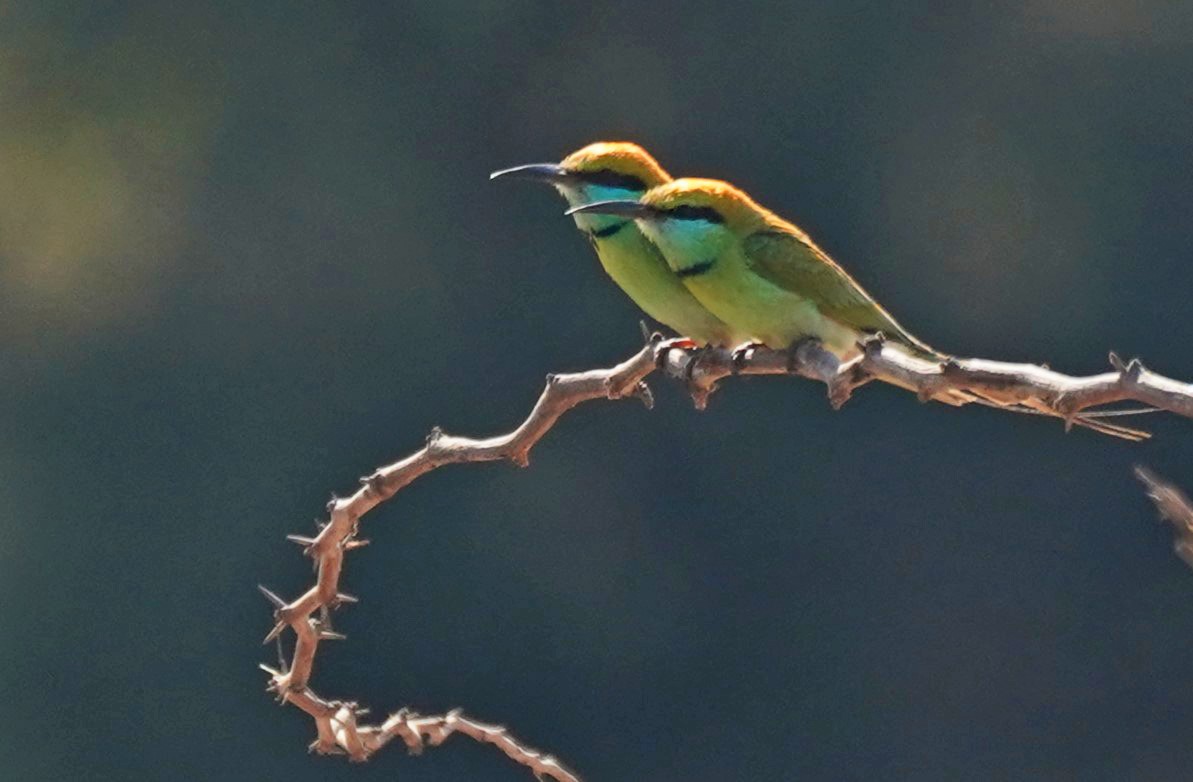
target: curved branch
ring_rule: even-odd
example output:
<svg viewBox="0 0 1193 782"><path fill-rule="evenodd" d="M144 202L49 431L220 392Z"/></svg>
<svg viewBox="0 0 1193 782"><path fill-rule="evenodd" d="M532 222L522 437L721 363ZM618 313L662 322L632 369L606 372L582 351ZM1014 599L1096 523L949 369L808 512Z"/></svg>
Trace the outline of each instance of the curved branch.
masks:
<svg viewBox="0 0 1193 782"><path fill-rule="evenodd" d="M421 716L403 708L378 724L361 724L358 718L368 713L354 702L322 699L308 686L320 641L344 638L331 628L330 611L357 599L337 590L346 552L368 544L357 535L360 517L424 474L447 464L504 460L526 467L531 449L568 410L588 400L638 398L649 407L654 403L644 379L657 370L686 381L697 406L702 408L720 380L733 375L795 374L825 383L833 407L840 407L857 388L874 379L914 390L923 401L947 389L972 392L998 404L1027 407L1072 422L1083 409L1129 399L1193 418L1193 387L1147 371L1136 359L1125 363L1111 353L1113 372L1087 377L1071 377L1040 366L967 359L932 362L909 355L878 336L865 341L859 358L845 363L813 341L802 343L785 352L759 348L737 354L723 349L688 350L687 340L663 340L656 334L638 353L612 368L548 376L544 390L526 419L512 432L483 440L449 435L435 428L420 450L361 479L361 488L347 498L332 498L327 507L329 517L315 537L288 535L315 561L317 582L298 598L288 602L262 586L261 590L274 606L275 623L265 642L276 639L288 626L296 635L293 654L276 669L261 665L270 675L269 691L313 717L318 735L310 750L325 754L345 754L360 762L397 736L411 752L438 745L455 732L493 745L541 779L579 782L579 777L550 756L524 746L502 727L474 721L457 710L435 716Z"/></svg>
<svg viewBox="0 0 1193 782"><path fill-rule="evenodd" d="M442 716L423 717L403 709L378 725L361 725L357 718L364 713L355 703L320 699L308 686L319 642L344 637L331 630L328 610L356 599L337 590L345 553L368 542L357 538L359 518L420 476L440 466L456 463L507 460L526 467L530 450L566 411L587 400L638 397L651 406L650 390L640 381L656 369L656 354L666 344L654 338L634 356L613 368L565 375L549 375L540 398L524 422L509 434L483 439L455 437L434 429L421 450L360 480L362 487L349 498L333 498L328 504L329 519L315 538L292 535L287 538L304 546L304 553L315 560L318 574L316 585L289 603L263 587L262 591L275 607L275 624L265 642L275 639L287 626L297 634L291 661L277 669L262 666L270 675L269 690L314 718L318 735L310 749L323 754L346 753L352 760L362 761L397 735L413 753L421 750L425 741L435 747L454 732L497 746L510 758L532 770L540 778L550 778L560 782L579 782L579 778L555 759L522 745L500 726L489 725L466 718L457 710Z"/></svg>

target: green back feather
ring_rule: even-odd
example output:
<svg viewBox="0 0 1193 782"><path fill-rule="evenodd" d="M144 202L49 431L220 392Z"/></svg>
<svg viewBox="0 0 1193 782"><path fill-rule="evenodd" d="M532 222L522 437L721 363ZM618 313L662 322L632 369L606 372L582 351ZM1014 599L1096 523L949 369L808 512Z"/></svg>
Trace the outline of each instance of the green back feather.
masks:
<svg viewBox="0 0 1193 782"><path fill-rule="evenodd" d="M750 234L743 242L744 255L753 272L775 286L816 302L823 315L851 328L866 332L883 332L886 337L929 354L936 353L904 329L831 258L805 236L776 228L769 228Z"/></svg>

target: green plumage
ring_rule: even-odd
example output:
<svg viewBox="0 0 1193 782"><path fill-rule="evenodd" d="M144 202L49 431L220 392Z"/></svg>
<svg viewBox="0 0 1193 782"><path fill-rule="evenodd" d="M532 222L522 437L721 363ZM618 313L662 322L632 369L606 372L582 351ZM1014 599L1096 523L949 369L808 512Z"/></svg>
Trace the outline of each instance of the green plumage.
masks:
<svg viewBox="0 0 1193 782"><path fill-rule="evenodd" d="M682 335L702 344L730 346L738 342L734 331L705 308L667 265L658 248L648 241L632 220L610 237L593 238L594 248L604 271L647 315Z"/></svg>
<svg viewBox="0 0 1193 782"><path fill-rule="evenodd" d="M747 268L763 280L791 294L814 302L823 316L860 332L881 332L889 338L929 355L936 353L904 329L833 260L804 236L783 230L767 229L750 234L741 242Z"/></svg>
<svg viewBox="0 0 1193 782"><path fill-rule="evenodd" d="M730 347L746 337L707 310L668 266L658 248L646 239L632 218L614 216L577 214L575 224L592 242L602 267L611 279L650 317L698 343ZM514 177L541 181L551 184L575 208L605 200L638 199L649 189L672 181L666 171L638 145L625 142L598 142L575 151L558 164L531 164L495 172L492 177Z"/></svg>

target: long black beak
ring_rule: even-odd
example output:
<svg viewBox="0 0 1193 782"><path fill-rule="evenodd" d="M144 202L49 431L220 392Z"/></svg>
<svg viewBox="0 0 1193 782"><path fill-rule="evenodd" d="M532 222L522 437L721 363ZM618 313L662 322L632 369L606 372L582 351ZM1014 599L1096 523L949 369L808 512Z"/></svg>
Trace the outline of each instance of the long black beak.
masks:
<svg viewBox="0 0 1193 782"><path fill-rule="evenodd" d="M489 177L491 180L503 177L507 177L552 183L556 183L566 181L572 178L573 174L558 164L549 163L523 165L492 172Z"/></svg>
<svg viewBox="0 0 1193 782"><path fill-rule="evenodd" d="M571 215L589 213L614 215L627 217L631 219L646 219L656 216L657 212L654 207L632 200L609 200L596 202L574 207L566 211L564 215Z"/></svg>

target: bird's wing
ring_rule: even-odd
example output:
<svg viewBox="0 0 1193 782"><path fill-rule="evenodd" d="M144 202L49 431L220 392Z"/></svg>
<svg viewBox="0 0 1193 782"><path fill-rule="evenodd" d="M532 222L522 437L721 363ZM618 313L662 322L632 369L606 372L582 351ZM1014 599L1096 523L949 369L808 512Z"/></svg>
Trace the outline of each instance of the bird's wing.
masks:
<svg viewBox="0 0 1193 782"><path fill-rule="evenodd" d="M751 234L744 241L744 251L747 262L756 274L778 287L814 301L824 315L847 326L863 332L882 332L889 338L933 354L932 350L907 332L834 261L807 238L799 234L777 229L766 229Z"/></svg>

